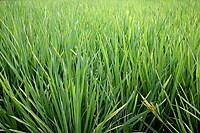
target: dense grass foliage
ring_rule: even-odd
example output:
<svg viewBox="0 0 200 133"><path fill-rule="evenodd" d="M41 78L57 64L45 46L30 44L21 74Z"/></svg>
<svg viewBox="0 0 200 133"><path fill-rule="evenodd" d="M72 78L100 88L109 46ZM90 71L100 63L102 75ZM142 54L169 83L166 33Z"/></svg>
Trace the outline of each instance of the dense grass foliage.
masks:
<svg viewBox="0 0 200 133"><path fill-rule="evenodd" d="M63 0L34 0L30 1L20 0L12 0L8 1L0 1L0 131L11 132L59 132L74 132L78 133L83 132L87 133L92 132L132 132L136 131L151 132L200 132L198 127L200 124L200 54L200 2L197 0L128 0L79 0L75 1Z"/></svg>

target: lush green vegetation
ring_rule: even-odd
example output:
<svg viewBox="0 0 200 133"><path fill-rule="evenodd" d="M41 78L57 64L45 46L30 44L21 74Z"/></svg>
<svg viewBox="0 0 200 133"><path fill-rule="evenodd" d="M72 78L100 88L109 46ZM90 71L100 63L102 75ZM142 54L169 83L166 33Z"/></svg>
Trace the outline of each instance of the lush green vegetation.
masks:
<svg viewBox="0 0 200 133"><path fill-rule="evenodd" d="M200 124L200 47L200 2L197 0L167 0L163 1L155 0L128 0L79 0L75 1L63 0L35 0L31 1L19 0L0 1L0 131L11 132L59 132L86 132L132 132L136 131L151 132L200 132L198 127Z"/></svg>

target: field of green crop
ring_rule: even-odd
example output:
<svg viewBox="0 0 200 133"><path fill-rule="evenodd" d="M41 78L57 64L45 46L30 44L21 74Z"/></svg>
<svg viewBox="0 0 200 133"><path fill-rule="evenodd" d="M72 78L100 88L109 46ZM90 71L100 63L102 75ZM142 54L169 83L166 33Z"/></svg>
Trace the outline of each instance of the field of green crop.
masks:
<svg viewBox="0 0 200 133"><path fill-rule="evenodd" d="M4 0L0 2L0 131L10 132L57 133L124 132L179 132L183 133L188 132L200 132L200 21L200 4L199 0L74 0Z"/></svg>

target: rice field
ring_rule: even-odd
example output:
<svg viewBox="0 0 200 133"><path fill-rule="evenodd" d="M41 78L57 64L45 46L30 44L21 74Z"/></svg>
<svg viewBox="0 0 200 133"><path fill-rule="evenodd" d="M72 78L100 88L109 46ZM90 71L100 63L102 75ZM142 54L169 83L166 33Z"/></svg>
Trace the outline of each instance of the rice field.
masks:
<svg viewBox="0 0 200 133"><path fill-rule="evenodd" d="M5 132L61 133L120 132L155 132L178 132L182 133L189 132L200 132L200 44L200 4L199 0L86 0L77 0L73 1L67 0L4 0L0 2L0 131Z"/></svg>

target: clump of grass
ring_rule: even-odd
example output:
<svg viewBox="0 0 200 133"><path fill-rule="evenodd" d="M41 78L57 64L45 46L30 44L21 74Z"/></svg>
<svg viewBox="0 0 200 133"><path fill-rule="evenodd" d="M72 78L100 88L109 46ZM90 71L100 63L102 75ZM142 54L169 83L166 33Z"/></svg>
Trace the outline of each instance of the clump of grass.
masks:
<svg viewBox="0 0 200 133"><path fill-rule="evenodd" d="M0 131L11 132L125 132L133 132L137 131L150 132L159 132L163 131L180 132L199 132L198 128L200 115L199 110L199 91L200 79L199 81L200 35L199 14L198 10L200 6L198 1L154 1L84 1L80 0L71 2L62 0L50 1L13 1L0 1L0 98Z"/></svg>

